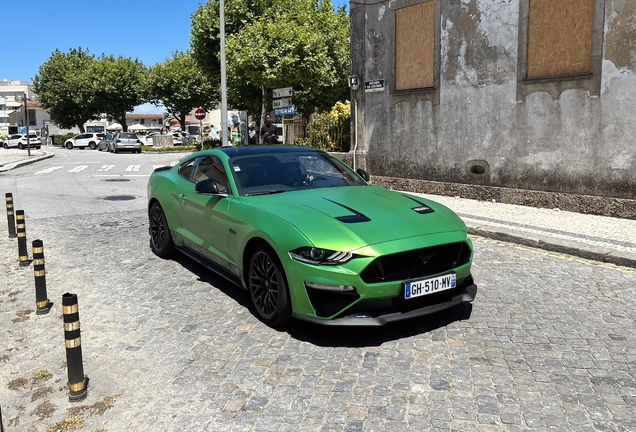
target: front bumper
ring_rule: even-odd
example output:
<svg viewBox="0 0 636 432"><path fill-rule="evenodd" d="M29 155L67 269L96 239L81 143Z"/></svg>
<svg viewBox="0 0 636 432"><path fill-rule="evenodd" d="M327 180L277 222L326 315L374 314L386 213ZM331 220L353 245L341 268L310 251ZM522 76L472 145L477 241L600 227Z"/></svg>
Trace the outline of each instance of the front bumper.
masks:
<svg viewBox="0 0 636 432"><path fill-rule="evenodd" d="M468 276L453 296L442 301L418 308L406 311L392 310L394 308L370 308L366 311L363 303L348 315L329 320L314 317L300 314L292 314L295 318L316 324L328 326L382 326L388 323L410 319L435 313L455 306L465 302L470 302L474 301L477 291L477 286L473 281L472 277Z"/></svg>

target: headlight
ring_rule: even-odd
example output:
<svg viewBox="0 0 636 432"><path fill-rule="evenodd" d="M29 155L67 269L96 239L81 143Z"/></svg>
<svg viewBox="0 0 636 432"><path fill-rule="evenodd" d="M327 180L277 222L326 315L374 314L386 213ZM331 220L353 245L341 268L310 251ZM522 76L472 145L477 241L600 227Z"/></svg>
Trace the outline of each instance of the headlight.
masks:
<svg viewBox="0 0 636 432"><path fill-rule="evenodd" d="M307 263L316 265L325 264L343 264L349 261L354 256L348 252L343 252L311 247L302 247L289 252L290 257L296 260Z"/></svg>

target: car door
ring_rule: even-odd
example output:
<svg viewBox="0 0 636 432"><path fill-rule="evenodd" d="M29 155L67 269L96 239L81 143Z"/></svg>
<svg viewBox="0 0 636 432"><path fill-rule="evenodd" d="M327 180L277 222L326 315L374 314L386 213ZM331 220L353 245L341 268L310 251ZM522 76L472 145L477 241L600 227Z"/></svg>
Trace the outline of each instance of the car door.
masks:
<svg viewBox="0 0 636 432"><path fill-rule="evenodd" d="M230 227L237 222L230 220L228 214L233 198L225 169L221 160L216 156L204 156L193 160L186 174L185 168L183 171L187 178L184 177L180 195L179 211L182 233L188 239L185 243L189 248L232 273L237 274L238 269L229 256ZM195 193L195 183L211 178L215 180L220 193L227 194L227 196L214 196Z"/></svg>

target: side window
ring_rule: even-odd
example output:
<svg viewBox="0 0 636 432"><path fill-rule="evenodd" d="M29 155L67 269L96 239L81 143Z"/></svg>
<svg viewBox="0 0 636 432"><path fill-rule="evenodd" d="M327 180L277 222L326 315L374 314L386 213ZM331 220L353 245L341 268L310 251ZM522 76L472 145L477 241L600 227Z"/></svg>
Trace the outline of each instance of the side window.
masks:
<svg viewBox="0 0 636 432"><path fill-rule="evenodd" d="M195 173L193 177L194 183L204 180L212 178L216 182L219 192L224 193L230 193L230 190L226 172L220 159L215 156L208 156L197 159L195 166Z"/></svg>
<svg viewBox="0 0 636 432"><path fill-rule="evenodd" d="M186 179L192 181L192 175L193 173L195 160L191 160L181 165L179 169L179 174Z"/></svg>

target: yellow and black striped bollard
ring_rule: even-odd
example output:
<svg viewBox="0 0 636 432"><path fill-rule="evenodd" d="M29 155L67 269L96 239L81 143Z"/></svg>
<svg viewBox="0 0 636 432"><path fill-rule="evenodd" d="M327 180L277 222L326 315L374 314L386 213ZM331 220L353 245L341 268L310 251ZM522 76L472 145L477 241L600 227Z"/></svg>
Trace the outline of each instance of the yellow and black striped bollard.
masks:
<svg viewBox="0 0 636 432"><path fill-rule="evenodd" d="M17 237L15 225L14 207L12 193L5 193L5 197L7 212L8 228L8 232L9 238L15 238Z"/></svg>
<svg viewBox="0 0 636 432"><path fill-rule="evenodd" d="M36 314L40 315L48 313L52 307L53 303L49 301L47 294L45 265L44 254L43 241L39 239L32 241L32 252L33 258L35 286L36 302Z"/></svg>
<svg viewBox="0 0 636 432"><path fill-rule="evenodd" d="M28 255L26 234L25 217L24 210L16 210L15 214L16 216L16 221L18 242L19 262L20 266L25 266L30 264Z"/></svg>
<svg viewBox="0 0 636 432"><path fill-rule="evenodd" d="M62 303L65 339L67 363L69 394L69 402L84 400L87 396L88 377L84 376L80 331L80 326L77 295L75 294L66 293L62 295Z"/></svg>

